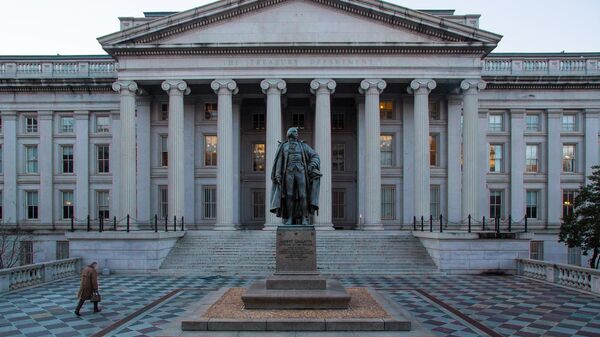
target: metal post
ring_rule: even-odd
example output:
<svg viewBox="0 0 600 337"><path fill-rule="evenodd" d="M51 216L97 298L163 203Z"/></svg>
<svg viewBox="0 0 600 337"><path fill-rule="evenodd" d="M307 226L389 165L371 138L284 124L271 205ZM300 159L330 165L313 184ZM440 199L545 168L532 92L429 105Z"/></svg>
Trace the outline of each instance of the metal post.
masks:
<svg viewBox="0 0 600 337"><path fill-rule="evenodd" d="M155 214L154 221L154 228L155 232L158 232L158 219L157 214Z"/></svg>
<svg viewBox="0 0 600 337"><path fill-rule="evenodd" d="M177 227L176 216L174 216L174 220L173 227L174 231L177 231Z"/></svg>
<svg viewBox="0 0 600 337"><path fill-rule="evenodd" d="M73 215L70 219L71 231L72 232L74 232L74 219Z"/></svg>
<svg viewBox="0 0 600 337"><path fill-rule="evenodd" d="M508 222L508 232L510 233L512 229L512 224L511 226L512 221L512 217L510 216L509 215Z"/></svg>
<svg viewBox="0 0 600 337"><path fill-rule="evenodd" d="M165 223L164 221L165 232L168 232L168 219L166 215L165 218Z"/></svg>
<svg viewBox="0 0 600 337"><path fill-rule="evenodd" d="M99 218L99 222L98 231L101 232L102 232L102 217Z"/></svg>
<svg viewBox="0 0 600 337"><path fill-rule="evenodd" d="M130 216L128 213L126 221L126 231L129 232L130 230Z"/></svg>
<svg viewBox="0 0 600 337"><path fill-rule="evenodd" d="M425 231L424 230L424 219L422 215L421 217L421 232Z"/></svg>
<svg viewBox="0 0 600 337"><path fill-rule="evenodd" d="M116 233L117 229L117 223L116 216L113 216L113 229Z"/></svg>
<svg viewBox="0 0 600 337"><path fill-rule="evenodd" d="M430 227L430 232L433 232L433 218L431 214L430 217L429 221Z"/></svg>
<svg viewBox="0 0 600 337"><path fill-rule="evenodd" d="M500 234L500 218L496 218L496 233L499 234Z"/></svg>
<svg viewBox="0 0 600 337"><path fill-rule="evenodd" d="M472 229L472 228L471 225L472 227L471 221L472 219L470 213L468 216L468 232L471 233Z"/></svg>
<svg viewBox="0 0 600 337"><path fill-rule="evenodd" d="M443 231L443 215L440 214L440 233L444 232Z"/></svg>
<svg viewBox="0 0 600 337"><path fill-rule="evenodd" d="M186 230L184 228L184 218L182 215L181 222L181 231L182 231Z"/></svg>
<svg viewBox="0 0 600 337"><path fill-rule="evenodd" d="M485 216L483 216L482 229L482 231L485 231L486 229L486 220Z"/></svg>
<svg viewBox="0 0 600 337"><path fill-rule="evenodd" d="M527 234L528 230L528 219L526 215L525 214L524 223L524 230Z"/></svg>
<svg viewBox="0 0 600 337"><path fill-rule="evenodd" d="M86 218L87 226L87 231L90 232L91 230L90 217L89 214Z"/></svg>
<svg viewBox="0 0 600 337"><path fill-rule="evenodd" d="M413 230L416 231L417 229L416 220L416 216L413 216Z"/></svg>

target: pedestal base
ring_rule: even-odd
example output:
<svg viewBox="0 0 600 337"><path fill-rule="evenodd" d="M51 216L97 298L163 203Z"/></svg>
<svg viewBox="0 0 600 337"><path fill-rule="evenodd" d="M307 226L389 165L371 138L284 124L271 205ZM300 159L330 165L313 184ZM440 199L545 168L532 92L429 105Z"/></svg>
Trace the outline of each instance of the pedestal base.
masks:
<svg viewBox="0 0 600 337"><path fill-rule="evenodd" d="M246 309L346 309L350 301L350 296L344 287L337 280L326 280L326 285L325 289L287 289L283 290L272 289L268 289L266 280L254 282L242 297Z"/></svg>
<svg viewBox="0 0 600 337"><path fill-rule="evenodd" d="M303 275L299 274L285 275L279 275L275 274L266 280L266 288L276 290L289 290L293 289L300 290L323 290L327 288L327 280L319 275Z"/></svg>

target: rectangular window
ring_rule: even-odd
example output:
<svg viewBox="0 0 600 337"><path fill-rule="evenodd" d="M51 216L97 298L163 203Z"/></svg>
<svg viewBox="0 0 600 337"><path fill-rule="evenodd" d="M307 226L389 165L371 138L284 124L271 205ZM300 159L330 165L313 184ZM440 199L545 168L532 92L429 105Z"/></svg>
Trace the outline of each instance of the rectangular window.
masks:
<svg viewBox="0 0 600 337"><path fill-rule="evenodd" d="M437 134L433 134L429 136L429 154L430 166L439 166L439 154L438 150L439 146L438 144L439 140L439 135Z"/></svg>
<svg viewBox="0 0 600 337"><path fill-rule="evenodd" d="M562 131L567 132L572 132L576 131L576 115L563 115L562 118Z"/></svg>
<svg viewBox="0 0 600 337"><path fill-rule="evenodd" d="M26 145L25 150L26 162L25 173L32 174L38 173L38 149L37 145Z"/></svg>
<svg viewBox="0 0 600 337"><path fill-rule="evenodd" d="M302 112L293 112L292 115L292 126L300 129L304 129L305 127L305 114Z"/></svg>
<svg viewBox="0 0 600 337"><path fill-rule="evenodd" d="M216 207L217 209L216 200L216 186L204 186L203 189L203 206L204 210L203 215L203 219L216 219Z"/></svg>
<svg viewBox="0 0 600 337"><path fill-rule="evenodd" d="M526 117L526 131L531 132L537 132L541 130L540 123L540 115L538 114L527 114Z"/></svg>
<svg viewBox="0 0 600 337"><path fill-rule="evenodd" d="M535 260L543 260L544 256L543 241L530 241L530 259Z"/></svg>
<svg viewBox="0 0 600 337"><path fill-rule="evenodd" d="M106 133L110 132L110 117L106 116L97 116L96 119L96 132L99 133Z"/></svg>
<svg viewBox="0 0 600 337"><path fill-rule="evenodd" d="M332 145L332 171L337 172L341 172L345 171L345 144L341 143L337 143Z"/></svg>
<svg viewBox="0 0 600 337"><path fill-rule="evenodd" d="M576 191L572 190L564 190L562 194L562 215L563 219L573 214L574 208L574 204L576 195Z"/></svg>
<svg viewBox="0 0 600 337"><path fill-rule="evenodd" d="M37 133L38 131L38 120L36 116L29 116L25 117L25 132L28 133Z"/></svg>
<svg viewBox="0 0 600 337"><path fill-rule="evenodd" d="M253 164L253 171L256 172L264 172L265 170L265 162L266 156L265 149L265 145L264 143L260 143L258 144L253 144L252 160Z"/></svg>
<svg viewBox="0 0 600 337"><path fill-rule="evenodd" d="M382 191L381 200L381 218L387 220L391 220L395 219L395 194L396 189L395 185L383 185L381 191Z"/></svg>
<svg viewBox="0 0 600 337"><path fill-rule="evenodd" d="M393 164L393 135L381 135L380 138L381 163L381 166L387 167L391 167Z"/></svg>
<svg viewBox="0 0 600 337"><path fill-rule="evenodd" d="M526 172L529 173L535 173L539 172L539 154L538 156L539 145L535 144L528 144L526 147Z"/></svg>
<svg viewBox="0 0 600 337"><path fill-rule="evenodd" d="M489 115L488 124L488 131L493 132L500 132L504 131L503 115Z"/></svg>
<svg viewBox="0 0 600 337"><path fill-rule="evenodd" d="M26 191L26 203L27 219L30 220L37 220L38 218L38 192L36 191Z"/></svg>
<svg viewBox="0 0 600 337"><path fill-rule="evenodd" d="M334 111L332 114L332 122L331 120L332 126L332 130L343 130L345 127L345 113L342 111Z"/></svg>
<svg viewBox="0 0 600 337"><path fill-rule="evenodd" d="M383 120L392 120L394 119L394 115L393 110L394 106L393 101L389 100L385 100L380 102L380 119Z"/></svg>
<svg viewBox="0 0 600 337"><path fill-rule="evenodd" d="M490 144L489 161L489 172L494 173L498 173L503 172L503 144Z"/></svg>
<svg viewBox="0 0 600 337"><path fill-rule="evenodd" d="M569 247L568 250L568 264L577 266L581 266L581 248L579 247Z"/></svg>
<svg viewBox="0 0 600 337"><path fill-rule="evenodd" d="M108 219L110 218L109 209L109 192L107 191L97 191L96 194L96 198L98 217L100 219Z"/></svg>
<svg viewBox="0 0 600 337"><path fill-rule="evenodd" d="M265 218L265 191L266 190L262 189L260 190L253 190L252 193L253 217L251 218L254 220L264 220Z"/></svg>
<svg viewBox="0 0 600 337"><path fill-rule="evenodd" d="M74 131L74 118L72 117L61 117L60 122L60 132L63 133L73 133Z"/></svg>
<svg viewBox="0 0 600 337"><path fill-rule="evenodd" d="M62 165L62 173L74 173L74 159L73 146L71 145L62 145L61 147Z"/></svg>
<svg viewBox="0 0 600 337"><path fill-rule="evenodd" d="M346 194L344 189L333 189L332 194L332 215L333 219L341 220L345 218L345 198Z"/></svg>
<svg viewBox="0 0 600 337"><path fill-rule="evenodd" d="M265 130L265 114L264 112L260 112L258 113L254 113L253 116L253 129L256 130Z"/></svg>
<svg viewBox="0 0 600 337"><path fill-rule="evenodd" d="M167 167L168 165L168 136L166 135L162 135L160 136L161 160L161 166L163 167Z"/></svg>
<svg viewBox="0 0 600 337"><path fill-rule="evenodd" d="M440 120L440 105L439 101L434 101L436 102L429 102L429 116L430 120L434 120L435 121Z"/></svg>
<svg viewBox="0 0 600 337"><path fill-rule="evenodd" d="M503 191L499 190L490 190L489 215L490 218L503 218L504 211L503 210Z"/></svg>
<svg viewBox="0 0 600 337"><path fill-rule="evenodd" d="M56 244L56 260L61 260L70 258L69 257L69 241L57 241Z"/></svg>
<svg viewBox="0 0 600 337"><path fill-rule="evenodd" d="M162 219L166 219L168 216L168 186L164 185L160 185L162 186L159 186L159 214L158 216Z"/></svg>
<svg viewBox="0 0 600 337"><path fill-rule="evenodd" d="M74 204L73 191L62 191L62 219L66 220L67 219L72 219L74 215Z"/></svg>
<svg viewBox="0 0 600 337"><path fill-rule="evenodd" d="M538 204L539 196L539 192L537 191L527 191L526 194L526 214L527 218L532 219L538 219L539 211L538 213L539 208Z"/></svg>
<svg viewBox="0 0 600 337"><path fill-rule="evenodd" d="M217 167L217 136L204 136L205 143L204 150L204 165L207 167Z"/></svg>
<svg viewBox="0 0 600 337"><path fill-rule="evenodd" d="M432 216L434 220L439 218L441 213L440 198L440 187L438 186L431 186L430 189L430 213Z"/></svg>
<svg viewBox="0 0 600 337"><path fill-rule="evenodd" d="M215 103L205 103L205 120L217 120L218 115L218 111L217 104Z"/></svg>
<svg viewBox="0 0 600 337"><path fill-rule="evenodd" d="M562 153L563 159L563 172L566 173L572 173L576 172L576 166L575 157L576 145L574 144L564 144L563 147L563 155Z"/></svg>
<svg viewBox="0 0 600 337"><path fill-rule="evenodd" d="M109 145L97 145L96 149L97 151L97 172L100 173L109 173L110 171L109 149Z"/></svg>
<svg viewBox="0 0 600 337"><path fill-rule="evenodd" d="M33 241L20 241L20 262L21 266L33 264L34 257L33 256Z"/></svg>
<svg viewBox="0 0 600 337"><path fill-rule="evenodd" d="M160 120L163 121L168 121L169 110L168 107L168 103L161 103L160 116Z"/></svg>

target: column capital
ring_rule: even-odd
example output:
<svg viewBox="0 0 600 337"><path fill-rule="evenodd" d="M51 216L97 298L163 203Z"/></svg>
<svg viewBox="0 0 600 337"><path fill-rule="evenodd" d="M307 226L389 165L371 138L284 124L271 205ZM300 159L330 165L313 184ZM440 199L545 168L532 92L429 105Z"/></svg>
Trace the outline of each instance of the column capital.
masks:
<svg viewBox="0 0 600 337"><path fill-rule="evenodd" d="M470 94L474 94L481 90L484 90L487 86L486 82L480 79L466 79L461 82L460 87L463 92L463 93Z"/></svg>
<svg viewBox="0 0 600 337"><path fill-rule="evenodd" d="M414 79L410 84L409 88L407 88L407 92L410 94L428 94L437 87L437 83L432 79Z"/></svg>
<svg viewBox="0 0 600 337"><path fill-rule="evenodd" d="M126 94L135 95L138 89L138 87L137 83L133 81L128 81L120 80L113 83L112 88L114 91L119 92L123 95L124 94Z"/></svg>
<svg viewBox="0 0 600 337"><path fill-rule="evenodd" d="M235 81L231 79L217 79L213 81L212 80L211 87L215 92L217 94L227 93L233 95L237 94L239 90ZM228 92L223 92L226 91Z"/></svg>
<svg viewBox="0 0 600 337"><path fill-rule="evenodd" d="M191 92L186 82L182 80L166 80L161 84L161 88L169 94L169 96L176 95L187 95Z"/></svg>
<svg viewBox="0 0 600 337"><path fill-rule="evenodd" d="M584 110L584 114L585 118L597 118L600 114L600 109L595 109L591 108L593 109L586 109Z"/></svg>
<svg viewBox="0 0 600 337"><path fill-rule="evenodd" d="M316 94L320 92L322 93L333 94L337 85L337 83L332 79L316 79L312 81L311 81L310 85L311 93Z"/></svg>
<svg viewBox="0 0 600 337"><path fill-rule="evenodd" d="M548 117L560 117L562 115L563 111L563 109L547 109L546 111L548 115Z"/></svg>
<svg viewBox="0 0 600 337"><path fill-rule="evenodd" d="M77 120L88 120L90 114L88 110L77 110L75 111L74 112L74 119Z"/></svg>
<svg viewBox="0 0 600 337"><path fill-rule="evenodd" d="M282 79L264 79L260 84L261 89L264 94L273 93L280 94L285 94L287 91L287 86L286 82Z"/></svg>
<svg viewBox="0 0 600 337"><path fill-rule="evenodd" d="M510 117L511 119L520 118L524 118L524 117L526 114L526 110L521 108L517 108L519 109L510 109Z"/></svg>
<svg viewBox="0 0 600 337"><path fill-rule="evenodd" d="M49 110L40 110L42 111L38 111L38 115L40 120L52 120L53 115L53 111Z"/></svg>
<svg viewBox="0 0 600 337"><path fill-rule="evenodd" d="M362 94L372 94L374 93L381 94L387 86L387 83L382 79L365 79L360 83L359 92Z"/></svg>
<svg viewBox="0 0 600 337"><path fill-rule="evenodd" d="M16 118L17 114L17 111L13 110L4 110L0 111L0 116L3 118L8 119L12 118Z"/></svg>

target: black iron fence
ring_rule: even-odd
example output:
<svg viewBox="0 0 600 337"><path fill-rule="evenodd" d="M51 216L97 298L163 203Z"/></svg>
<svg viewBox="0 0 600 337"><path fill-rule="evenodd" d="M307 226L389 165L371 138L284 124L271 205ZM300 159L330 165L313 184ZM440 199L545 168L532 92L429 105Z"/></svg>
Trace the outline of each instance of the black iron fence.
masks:
<svg viewBox="0 0 600 337"><path fill-rule="evenodd" d="M160 232L181 231L185 231L185 221L184 217L177 218L175 215L173 218L160 218L155 213L154 218L142 220L134 218L129 215L119 219L115 215L111 218L92 218L89 216L83 219L75 218L70 219L70 232L81 231L85 231L90 232L94 231L99 232L111 231L115 232L148 231Z"/></svg>
<svg viewBox="0 0 600 337"><path fill-rule="evenodd" d="M503 233L527 233L529 229L528 226L528 219L526 215L519 219L514 219L511 215L506 218L486 218L484 215L481 219L475 218L470 215L458 222L453 222L442 215L434 217L431 215L427 218L422 216L418 218L414 215L413 220L413 230L422 232L426 231L433 232L435 231L444 232L444 230L461 231L465 231L469 233L474 232L494 232L498 234Z"/></svg>

